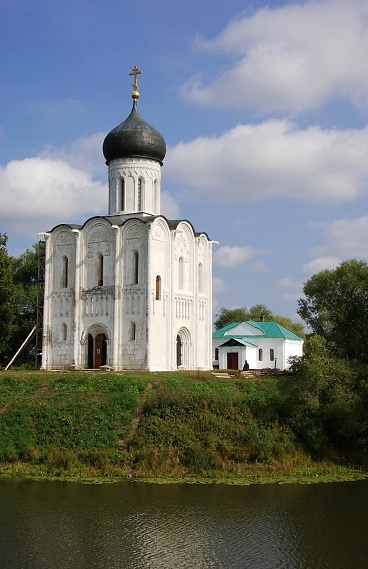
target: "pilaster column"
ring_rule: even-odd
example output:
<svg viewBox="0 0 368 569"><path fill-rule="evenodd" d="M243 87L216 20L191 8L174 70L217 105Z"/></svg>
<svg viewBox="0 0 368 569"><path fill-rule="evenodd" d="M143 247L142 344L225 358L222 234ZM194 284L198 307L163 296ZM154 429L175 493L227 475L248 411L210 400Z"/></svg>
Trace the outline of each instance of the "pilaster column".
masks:
<svg viewBox="0 0 368 569"><path fill-rule="evenodd" d="M83 367L83 364L81 356L81 303L81 266L82 262L81 253L81 232L77 229L73 229L71 230L75 237L76 241L75 278L74 318L73 329L74 340L73 351L73 366L77 369Z"/></svg>
<svg viewBox="0 0 368 569"><path fill-rule="evenodd" d="M122 304L121 281L120 251L120 230L117 225L113 225L112 228L115 234L115 251L114 274L114 297L113 320L113 335L110 346L112 362L112 367L117 370L122 368L120 343L122 319Z"/></svg>

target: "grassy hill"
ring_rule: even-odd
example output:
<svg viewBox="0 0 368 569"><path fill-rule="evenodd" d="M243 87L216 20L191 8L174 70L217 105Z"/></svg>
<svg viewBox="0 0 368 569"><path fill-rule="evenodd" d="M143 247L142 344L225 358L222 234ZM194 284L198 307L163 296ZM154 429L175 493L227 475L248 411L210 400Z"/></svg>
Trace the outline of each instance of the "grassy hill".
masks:
<svg viewBox="0 0 368 569"><path fill-rule="evenodd" d="M246 378L236 375L229 378L215 377L208 372L177 372L155 373L133 372L46 372L10 371L0 373L0 475L56 478L89 481L143 480L158 481L211 481L235 483L345 479L362 477L366 474L361 469L341 464L341 457L313 461L288 421L282 420L282 410L285 406L285 379L276 377Z"/></svg>

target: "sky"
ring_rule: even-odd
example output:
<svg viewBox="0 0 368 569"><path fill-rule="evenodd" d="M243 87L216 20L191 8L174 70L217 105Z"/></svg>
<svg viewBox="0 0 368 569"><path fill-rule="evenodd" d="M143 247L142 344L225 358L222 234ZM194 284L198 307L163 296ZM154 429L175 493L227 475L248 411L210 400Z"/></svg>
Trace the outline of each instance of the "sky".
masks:
<svg viewBox="0 0 368 569"><path fill-rule="evenodd" d="M167 218L190 220L196 230L218 242L213 249L213 314L221 309L265 303L272 312L297 320L298 299L302 297L304 283L318 271L335 268L341 261L354 258L368 261L368 3L363 0L308 0L304 1L262 0L134 0L0 0L0 232L8 235L8 253L16 257L39 240L37 234L61 223L82 223L93 215L106 215L108 206L107 170L102 153L102 141L108 132L130 115L133 65L143 70L138 79L140 115L164 136L168 148L162 171L162 212Z"/></svg>

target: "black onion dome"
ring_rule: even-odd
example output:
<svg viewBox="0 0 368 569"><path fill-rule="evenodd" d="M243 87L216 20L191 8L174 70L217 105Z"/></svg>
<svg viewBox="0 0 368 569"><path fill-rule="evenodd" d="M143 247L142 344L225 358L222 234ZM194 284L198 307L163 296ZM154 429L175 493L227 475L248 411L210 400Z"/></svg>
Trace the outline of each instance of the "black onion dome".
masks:
<svg viewBox="0 0 368 569"><path fill-rule="evenodd" d="M103 145L103 153L107 163L114 159L129 157L140 157L152 159L162 163L166 153L166 146L165 141L159 132L142 119L138 111L136 101L134 101L132 111L126 120L112 130L105 138Z"/></svg>

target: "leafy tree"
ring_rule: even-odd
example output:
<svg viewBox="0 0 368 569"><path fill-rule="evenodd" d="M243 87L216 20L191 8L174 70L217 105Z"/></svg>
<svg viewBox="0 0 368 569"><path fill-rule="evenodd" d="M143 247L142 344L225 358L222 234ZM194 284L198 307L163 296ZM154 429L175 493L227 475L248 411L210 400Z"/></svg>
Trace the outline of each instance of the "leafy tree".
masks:
<svg viewBox="0 0 368 569"><path fill-rule="evenodd" d="M311 329L313 333L320 335L327 340L335 355L359 360L364 362L368 362L368 346L367 342L368 328L368 266L364 261L350 260L341 263L336 269L322 271L312 276L306 283L303 290L305 297L298 301L298 313Z"/></svg>
<svg viewBox="0 0 368 569"><path fill-rule="evenodd" d="M263 304L257 304L250 308L242 307L237 308L233 309L228 309L223 306L216 315L216 319L214 323L215 327L217 330L231 323L238 322L243 322L249 320L259 320L261 316L264 316L265 320L273 320L273 314L271 310L269 310L267 306Z"/></svg>
<svg viewBox="0 0 368 569"><path fill-rule="evenodd" d="M343 453L360 452L367 453L367 427L365 397L362 397L362 391L359 380L362 364L337 357L332 353L326 339L316 334L307 338L304 356L292 358L291 370L294 374L283 381L282 385L284 394L282 414L297 437L314 456L321 457L332 449L340 449Z"/></svg>
<svg viewBox="0 0 368 569"><path fill-rule="evenodd" d="M9 341L14 328L14 321L15 317L14 312L14 303L15 293L12 272L12 261L7 252L7 236L4 234L0 234L0 360L3 362L9 349Z"/></svg>
<svg viewBox="0 0 368 569"><path fill-rule="evenodd" d="M12 356L17 351L29 334L36 323L37 319L38 270L38 252L39 244L33 244L32 249L28 249L18 257L12 259L12 268L15 293L14 309L17 317L11 340ZM20 355L18 361L34 359L34 342L31 342Z"/></svg>
<svg viewBox="0 0 368 569"><path fill-rule="evenodd" d="M274 315L273 320L281 325L288 330L295 333L297 335L302 338L305 338L305 332L303 324L300 322L296 322L287 317L286 317L279 315Z"/></svg>

